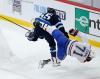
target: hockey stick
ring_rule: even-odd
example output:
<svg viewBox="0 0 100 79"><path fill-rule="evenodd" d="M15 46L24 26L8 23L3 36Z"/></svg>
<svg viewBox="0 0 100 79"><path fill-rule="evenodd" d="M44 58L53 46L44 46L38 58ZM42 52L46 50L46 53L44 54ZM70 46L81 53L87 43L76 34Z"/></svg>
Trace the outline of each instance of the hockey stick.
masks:
<svg viewBox="0 0 100 79"><path fill-rule="evenodd" d="M28 31L30 31L30 30L14 22L2 16L0 16L2 18L18 26Z"/></svg>

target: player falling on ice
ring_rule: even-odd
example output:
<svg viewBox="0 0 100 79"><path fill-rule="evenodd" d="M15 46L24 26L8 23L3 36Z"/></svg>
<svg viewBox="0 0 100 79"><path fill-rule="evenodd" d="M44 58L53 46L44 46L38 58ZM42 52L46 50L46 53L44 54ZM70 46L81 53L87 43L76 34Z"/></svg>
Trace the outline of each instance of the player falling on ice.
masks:
<svg viewBox="0 0 100 79"><path fill-rule="evenodd" d="M36 27L40 27L45 30L54 37L57 42L57 49L58 47L57 53L57 57L60 62L65 59L67 55L69 55L73 57L76 57L81 63L82 61L82 63L91 61L94 57L94 53L91 49L91 46L88 44L87 43L88 39L86 39L85 34L82 33L76 30L72 29L69 31L69 33L75 36L77 35L82 38L83 42L81 43L77 41L74 41L69 39L65 36L64 35L62 32L55 28L57 27L53 26L49 26L49 24L45 23L43 22L45 21L40 20L42 21L37 20L36 22L35 20L34 26Z"/></svg>
<svg viewBox="0 0 100 79"><path fill-rule="evenodd" d="M56 53L56 43L53 37L51 36L53 35L51 35L46 31L39 27L36 27L34 28L30 31L26 33L26 36L29 41L37 41L39 37L40 39L41 37L45 39L49 45L51 57L48 59L42 60L41 59L40 64L42 64L42 67L49 62L53 61L52 62L54 66L55 65L56 67L56 65L60 65L59 61L57 60ZM68 33L66 32L62 22L61 23L61 19L59 15L58 17L56 10L52 8L47 8L47 12L45 13L43 13L36 19L41 20L42 19L43 20L49 23L50 23L51 26L54 26L58 29L68 38L69 38ZM34 21L33 24L34 26Z"/></svg>

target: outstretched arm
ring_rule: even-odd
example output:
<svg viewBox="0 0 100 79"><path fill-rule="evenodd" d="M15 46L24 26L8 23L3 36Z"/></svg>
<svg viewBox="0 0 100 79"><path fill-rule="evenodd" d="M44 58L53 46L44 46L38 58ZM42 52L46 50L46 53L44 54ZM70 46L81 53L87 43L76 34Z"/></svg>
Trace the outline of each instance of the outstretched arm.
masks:
<svg viewBox="0 0 100 79"><path fill-rule="evenodd" d="M77 35L79 37L82 39L82 43L87 44L88 44L88 41L87 34L85 34L79 31Z"/></svg>

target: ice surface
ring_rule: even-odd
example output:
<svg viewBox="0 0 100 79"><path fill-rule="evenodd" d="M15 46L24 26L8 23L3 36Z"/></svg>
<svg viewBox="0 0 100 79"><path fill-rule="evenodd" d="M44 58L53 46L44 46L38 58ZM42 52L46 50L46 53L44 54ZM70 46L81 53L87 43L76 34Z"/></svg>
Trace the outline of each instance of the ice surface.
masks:
<svg viewBox="0 0 100 79"><path fill-rule="evenodd" d="M38 66L38 64L41 59L45 59L49 57L50 57L48 44L46 42L44 39L42 40L39 39L37 42L31 42L26 39L25 34L27 31L11 23L3 21L0 21L0 27L2 32L7 40L8 43L10 48L12 51L17 57L18 58L14 59L18 61L13 61L14 58L10 58L13 60L11 62L7 62L7 63L2 65L0 68L0 79L100 79L100 52L99 54L100 48L97 48L93 47L93 49L96 53L96 56L91 62L87 63L81 63L74 58L68 56L62 63L61 66L57 67L53 67L52 64L50 64L46 65L43 69L39 69ZM8 76L3 76L3 75L7 75Z"/></svg>

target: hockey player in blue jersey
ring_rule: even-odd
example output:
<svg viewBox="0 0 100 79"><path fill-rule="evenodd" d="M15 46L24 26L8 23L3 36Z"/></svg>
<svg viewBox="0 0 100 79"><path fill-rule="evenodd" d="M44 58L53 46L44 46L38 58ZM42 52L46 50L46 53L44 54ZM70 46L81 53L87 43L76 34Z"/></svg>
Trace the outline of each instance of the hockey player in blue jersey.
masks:
<svg viewBox="0 0 100 79"><path fill-rule="evenodd" d="M52 59L49 59L41 61L43 65L44 64L45 64L52 60L53 64L59 65L59 61L57 61L56 54L56 45L53 37L47 32L41 28L40 27L36 27L30 32L29 32L27 36L28 40L33 41L37 41L38 38L45 38L45 39L48 43L50 48L51 58ZM48 8L47 11L48 12L41 15L39 15L41 16L35 19L36 21L39 20L43 20L49 23L51 27L52 26L56 26L56 28L58 28L68 39L69 37L67 31L66 33L64 27L61 21L61 18L57 15L55 10L52 8ZM36 22L34 22L33 25L36 25L34 23Z"/></svg>
<svg viewBox="0 0 100 79"><path fill-rule="evenodd" d="M64 33L64 34L68 39L69 37L67 32L66 32L62 22L61 23L61 18L60 18L58 14L57 16L56 10L52 8L47 8L47 13L45 13L39 16L41 17L35 19L37 19L47 21L45 22L49 23L50 26L54 26L58 29L63 33Z"/></svg>
<svg viewBox="0 0 100 79"><path fill-rule="evenodd" d="M82 62L82 63L91 61L94 57L94 54L92 50L91 51L91 46L86 43L86 41L84 41L85 39L82 40L85 42L81 43L77 41L74 41L67 38L62 32L55 28L57 27L53 26L50 26L49 23L41 19L42 20L37 19L37 21L33 24L37 27L40 27L45 30L54 37L57 42L57 48L58 48L57 52L57 56L58 60L62 61L63 60L65 59L67 55L69 55L75 57L81 62ZM82 37L80 38L84 38L84 34L75 30L71 29L73 30L70 30L70 33L74 35L78 35Z"/></svg>

